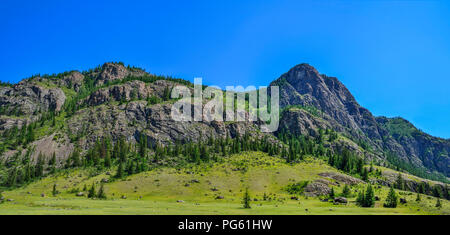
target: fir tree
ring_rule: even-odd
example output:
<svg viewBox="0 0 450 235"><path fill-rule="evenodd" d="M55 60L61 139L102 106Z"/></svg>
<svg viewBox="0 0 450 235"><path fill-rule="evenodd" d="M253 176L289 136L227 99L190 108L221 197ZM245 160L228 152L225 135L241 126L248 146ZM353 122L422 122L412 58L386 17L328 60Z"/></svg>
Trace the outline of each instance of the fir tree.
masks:
<svg viewBox="0 0 450 235"><path fill-rule="evenodd" d="M106 199L106 197L107 199L106 194L104 190L104 186L102 183L101 186L97 194L97 198L102 199Z"/></svg>
<svg viewBox="0 0 450 235"><path fill-rule="evenodd" d="M416 202L420 202L421 200L420 193L417 193Z"/></svg>
<svg viewBox="0 0 450 235"><path fill-rule="evenodd" d="M243 203L243 207L246 209L250 209L251 208L250 203L251 199L248 191L248 188L246 188L246 191L245 191L242 203Z"/></svg>
<svg viewBox="0 0 450 235"><path fill-rule="evenodd" d="M367 187L366 192L364 198L364 203L363 207L373 207L375 202L374 193L373 189L370 183Z"/></svg>
<svg viewBox="0 0 450 235"><path fill-rule="evenodd" d="M170 90L168 86L166 86L163 92L163 100L166 101L170 99Z"/></svg>
<svg viewBox="0 0 450 235"><path fill-rule="evenodd" d="M397 178L396 183L395 185L397 189L403 190L404 188L404 183L401 173L399 173Z"/></svg>
<svg viewBox="0 0 450 235"><path fill-rule="evenodd" d="M80 153L78 149L75 149L73 153L72 154L72 158L71 156L72 162L72 167L76 167L81 166L81 164Z"/></svg>
<svg viewBox="0 0 450 235"><path fill-rule="evenodd" d="M385 202L383 206L387 208L396 208L397 206L398 198L395 191L393 187L391 187Z"/></svg>
<svg viewBox="0 0 450 235"><path fill-rule="evenodd" d="M342 194L340 194L344 197L346 197L350 196L350 189L348 185L346 184L345 183L343 190L342 189Z"/></svg>
<svg viewBox="0 0 450 235"><path fill-rule="evenodd" d="M104 162L104 166L107 168L110 168L112 164L111 162L111 158L109 152L107 152Z"/></svg>
<svg viewBox="0 0 450 235"><path fill-rule="evenodd" d="M330 190L329 197L330 199L334 199L335 197L334 187L331 187L331 192Z"/></svg>
<svg viewBox="0 0 450 235"><path fill-rule="evenodd" d="M356 201L356 203L360 206L364 206L365 201L364 190L360 190L362 191L359 191Z"/></svg>
<svg viewBox="0 0 450 235"><path fill-rule="evenodd" d="M56 188L56 184L53 185L52 195L55 196L59 193L58 192Z"/></svg>
<svg viewBox="0 0 450 235"><path fill-rule="evenodd" d="M442 205L441 202L439 198L437 198L437 201L435 206L440 209L441 207L442 209Z"/></svg>
<svg viewBox="0 0 450 235"><path fill-rule="evenodd" d="M89 190L88 194L88 198L94 198L96 195L95 188L95 184L92 184L91 188Z"/></svg>

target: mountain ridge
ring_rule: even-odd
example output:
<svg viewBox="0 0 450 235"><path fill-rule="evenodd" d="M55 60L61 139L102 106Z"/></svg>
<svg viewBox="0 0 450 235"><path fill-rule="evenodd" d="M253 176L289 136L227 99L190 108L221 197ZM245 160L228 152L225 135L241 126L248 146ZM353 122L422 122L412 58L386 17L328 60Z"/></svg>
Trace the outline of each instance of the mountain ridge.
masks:
<svg viewBox="0 0 450 235"><path fill-rule="evenodd" d="M13 85L1 85L0 90L0 103L2 107L0 119L0 129L3 134L15 126L20 127L26 123L38 122L45 112L60 112L65 113L59 122L66 122L70 125L61 124L62 129L51 133L41 133L37 140L48 139L42 143L34 146L63 146L59 151L66 159L74 148L74 140L85 149L89 148L98 137L112 136L116 141L122 133L137 142L143 133L151 143L159 142L172 143L176 140L196 140L213 136L235 136L244 133L259 135L257 126L247 123L205 123L180 125L170 121L164 121L164 115L168 120L171 102L164 97L166 91L183 80L156 76L134 67L126 66L122 63L107 63L97 68L82 72L74 71L53 75L35 76ZM401 160L396 167L402 164L426 169L430 172L437 171L450 176L449 163L450 141L429 135L394 118L376 117L370 111L359 105L354 96L337 78L321 74L311 65L303 63L294 67L270 84L280 86L280 105L284 108L292 106L314 107L324 113L320 119L302 112L290 112L290 119L281 119L281 126L288 127L296 126L301 134L308 134L312 131L317 133L317 128L331 128L354 139L357 144L364 147L362 156L372 160L387 161L389 154L398 156L389 156Z"/></svg>
<svg viewBox="0 0 450 235"><path fill-rule="evenodd" d="M448 177L450 173L449 168L450 162L448 154L450 150L450 141L438 137L434 137L419 130L408 121L406 122L411 125L404 129L413 129L413 133L398 133L395 128L395 125L401 125L396 118L376 117L370 111L359 105L357 101L346 87L337 78L319 74L315 68L308 64L303 63L294 67L270 84L280 86L281 93L280 104L284 107L291 105L313 106L325 112L338 122L341 125L333 127L345 132L356 138L366 141L376 150L381 151L380 158L386 158L384 151L391 151L403 160L421 167L425 167L431 171L436 170L444 173ZM427 153L422 148L433 148L429 151L435 152L443 150L443 159L440 155L436 158L437 152L424 157Z"/></svg>

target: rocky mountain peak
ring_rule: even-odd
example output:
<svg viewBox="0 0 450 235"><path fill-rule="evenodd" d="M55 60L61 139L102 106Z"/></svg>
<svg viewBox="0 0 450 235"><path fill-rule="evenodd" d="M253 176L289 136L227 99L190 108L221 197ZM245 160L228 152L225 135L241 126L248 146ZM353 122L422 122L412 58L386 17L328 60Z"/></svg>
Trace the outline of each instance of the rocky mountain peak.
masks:
<svg viewBox="0 0 450 235"><path fill-rule="evenodd" d="M134 69L130 69L126 67L125 67L123 63L115 63L109 62L102 65L101 71L98 75L96 83L98 85L103 85L103 84L111 81L118 80L122 79L128 76L141 76L147 73L143 72L145 71Z"/></svg>

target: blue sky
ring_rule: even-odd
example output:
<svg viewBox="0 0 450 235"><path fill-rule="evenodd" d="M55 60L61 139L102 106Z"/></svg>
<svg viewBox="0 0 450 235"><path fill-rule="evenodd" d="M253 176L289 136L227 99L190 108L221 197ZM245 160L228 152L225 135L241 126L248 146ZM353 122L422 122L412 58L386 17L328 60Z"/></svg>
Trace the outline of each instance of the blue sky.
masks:
<svg viewBox="0 0 450 235"><path fill-rule="evenodd" d="M14 82L37 73L55 73L73 69L82 70L94 67L107 61L119 61L142 67L153 73L175 76L190 80L196 77L203 77L204 84L224 86L229 85L266 85L297 64L305 62L314 66L322 73L339 78L352 92L360 104L372 111L375 115L402 116L426 132L444 138L450 138L450 4L444 1L291 1L284 0L270 1L218 1L69 1L13 1L5 0L0 6L0 80Z"/></svg>

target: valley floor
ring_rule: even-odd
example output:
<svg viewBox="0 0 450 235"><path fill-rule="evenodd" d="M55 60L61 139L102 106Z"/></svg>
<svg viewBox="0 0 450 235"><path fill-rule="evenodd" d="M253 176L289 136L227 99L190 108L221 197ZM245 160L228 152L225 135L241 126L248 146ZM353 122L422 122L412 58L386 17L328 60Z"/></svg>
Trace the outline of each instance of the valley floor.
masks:
<svg viewBox="0 0 450 235"><path fill-rule="evenodd" d="M312 158L297 164L286 164L283 160L258 152L249 152L238 155L234 155L219 163L195 165L180 169L162 168L130 176L122 180L114 180L111 176L113 172L92 176L91 170L73 170L60 173L56 176L48 177L24 187L2 193L6 200L0 204L0 214L181 214L185 215L202 214L226 214L301 215L330 214L334 215L365 214L399 215L408 214L450 214L450 202L441 199L443 207L439 209L435 207L436 199L422 194L422 202L415 202L416 194L401 191L400 197L407 199L407 204L400 204L397 208L391 209L382 207L388 191L387 187L374 187L376 195L382 199L372 208L361 208L355 204L356 191L365 188L363 184L351 186L352 194L347 205L335 205L330 202L321 202L318 197L297 196L299 200L291 200L292 196L284 190L287 185L302 181L312 182L319 179L329 180L334 185L334 190L338 195L342 190L343 184L328 178L317 175L326 172L339 172L321 161ZM107 181L105 188L108 199L102 200L76 196L76 192L86 185L87 189L95 182L98 190L101 181ZM251 209L242 209L242 199L245 188L248 188L252 199ZM52 197L52 188L55 183L60 193Z"/></svg>

